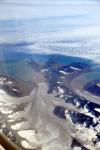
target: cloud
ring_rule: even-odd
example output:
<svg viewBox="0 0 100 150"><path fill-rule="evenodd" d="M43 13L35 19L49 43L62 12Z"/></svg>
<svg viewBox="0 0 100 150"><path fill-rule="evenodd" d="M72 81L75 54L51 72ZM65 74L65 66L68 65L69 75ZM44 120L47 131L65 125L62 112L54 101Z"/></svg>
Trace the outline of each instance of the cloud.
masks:
<svg viewBox="0 0 100 150"><path fill-rule="evenodd" d="M91 59L98 60L100 59L95 59L100 56L99 48L100 48L100 6L98 1L88 0L52 0L28 0L30 1L24 0L6 0L0 2L0 11L1 9L0 18L0 44L9 44L19 43L23 41L27 43L28 42L30 42L34 44L24 46L26 51L24 52L39 53L61 53L63 54L90 58ZM20 48L16 49L20 51Z"/></svg>
<svg viewBox="0 0 100 150"><path fill-rule="evenodd" d="M1 9L0 15L0 19L4 20L7 19L18 19L33 18L37 18L48 17L53 16L51 17L58 16L64 16L69 14L70 16L70 13L75 15L80 14L87 14L89 12L89 8L93 8L95 4L97 8L97 2L96 2L92 0L69 0L35 0L3 0L5 1L0 1L0 11Z"/></svg>

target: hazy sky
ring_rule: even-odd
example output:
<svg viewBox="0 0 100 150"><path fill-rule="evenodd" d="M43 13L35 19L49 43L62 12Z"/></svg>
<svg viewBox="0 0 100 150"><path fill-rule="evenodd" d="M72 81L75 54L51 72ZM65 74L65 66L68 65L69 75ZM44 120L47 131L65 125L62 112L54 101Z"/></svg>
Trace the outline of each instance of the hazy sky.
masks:
<svg viewBox="0 0 100 150"><path fill-rule="evenodd" d="M72 15L90 15L91 13L94 14L94 12L97 13L95 12L99 13L99 0L1 0L0 3L0 19L22 19L31 18L35 18L40 17L38 18L47 17L65 16Z"/></svg>
<svg viewBox="0 0 100 150"><path fill-rule="evenodd" d="M15 44L13 43L26 42L30 42L34 44L32 44L27 46L27 52L33 52L38 53L36 52L55 53L59 53L59 52L63 53L67 55L73 55L77 56L90 57L94 59L100 56L100 4L99 0L3 0L1 1L0 2L0 42L1 44L8 43ZM17 49L20 50L20 48Z"/></svg>

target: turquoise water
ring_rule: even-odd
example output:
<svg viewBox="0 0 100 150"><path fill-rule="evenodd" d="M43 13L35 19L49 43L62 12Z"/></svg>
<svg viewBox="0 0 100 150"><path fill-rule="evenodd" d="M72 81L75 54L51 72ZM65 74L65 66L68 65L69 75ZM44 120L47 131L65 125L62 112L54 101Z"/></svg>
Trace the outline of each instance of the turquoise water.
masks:
<svg viewBox="0 0 100 150"><path fill-rule="evenodd" d="M20 78L24 80L32 80L33 75L34 75L33 69L26 64L32 60L33 60L41 64L47 62L50 58L50 60L55 61L62 64L69 64L73 62L78 62L85 63L91 66L93 70L91 73L88 73L83 76L88 80L97 78L96 79L100 78L100 66L92 61L92 60L79 57L74 57L62 55L56 54L52 55L44 54L36 54L28 53L28 50L27 53L26 53L22 51L18 51L18 49L22 50L20 49L26 48L24 47L30 43L28 43L22 42L24 43L12 44L6 44L4 45L6 46L0 47L2 49L0 55L0 72L6 74L7 74ZM15 52L14 50L15 48Z"/></svg>
<svg viewBox="0 0 100 150"><path fill-rule="evenodd" d="M44 55L25 53L14 51L16 52L8 50L4 51L2 51L2 53L0 55L1 60L0 65L0 73L8 74L24 80L28 80L28 81L32 80L32 79L34 75L33 69L30 67L29 67L27 63L31 61L32 60L33 60L41 64L47 62L50 58L50 60L55 61L62 64L69 64L73 62L80 62L85 63L89 65L93 66L93 62L92 61L88 59L84 59L77 57L72 57L61 55ZM90 74L89 73L87 77L92 75Z"/></svg>

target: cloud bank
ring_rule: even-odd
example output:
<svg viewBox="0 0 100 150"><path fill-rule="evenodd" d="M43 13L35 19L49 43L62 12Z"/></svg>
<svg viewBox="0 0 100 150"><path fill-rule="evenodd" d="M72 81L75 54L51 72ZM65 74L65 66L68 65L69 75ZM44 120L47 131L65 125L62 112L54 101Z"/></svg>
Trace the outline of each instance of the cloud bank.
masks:
<svg viewBox="0 0 100 150"><path fill-rule="evenodd" d="M100 55L100 2L96 0L60 0L27 0L3 0L5 1L0 1L0 11L1 9L0 18L0 44L5 44L9 43L11 44L23 42L23 41L27 43L27 42L34 43L27 46L25 44L25 51L23 47L24 52L31 53L61 53L61 54L77 56L89 58L94 60L99 61ZM16 50L20 51L20 47Z"/></svg>

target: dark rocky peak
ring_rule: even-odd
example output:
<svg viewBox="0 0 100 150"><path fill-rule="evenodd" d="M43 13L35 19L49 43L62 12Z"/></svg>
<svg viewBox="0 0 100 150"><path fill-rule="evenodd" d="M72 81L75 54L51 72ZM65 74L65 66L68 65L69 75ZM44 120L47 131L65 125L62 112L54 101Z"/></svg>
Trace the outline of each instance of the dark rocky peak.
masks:
<svg viewBox="0 0 100 150"><path fill-rule="evenodd" d="M93 80L89 82L84 86L83 90L85 90L89 92L94 95L99 96L100 96L100 81L98 80Z"/></svg>
<svg viewBox="0 0 100 150"><path fill-rule="evenodd" d="M73 69L80 70L80 71L83 70L83 71L91 69L90 68L90 66L84 63L76 62L72 62L74 63L69 64L69 67Z"/></svg>

